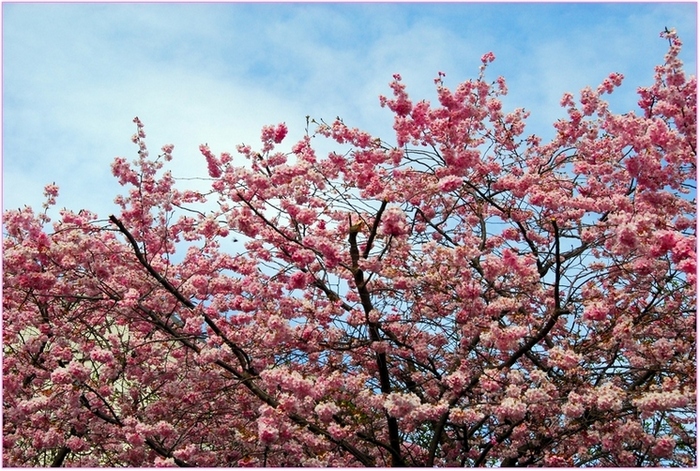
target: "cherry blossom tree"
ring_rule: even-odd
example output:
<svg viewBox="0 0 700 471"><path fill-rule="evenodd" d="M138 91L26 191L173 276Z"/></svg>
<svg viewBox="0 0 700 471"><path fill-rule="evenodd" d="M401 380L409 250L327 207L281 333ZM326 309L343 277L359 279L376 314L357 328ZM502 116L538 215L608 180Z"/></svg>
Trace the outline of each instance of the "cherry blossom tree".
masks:
<svg viewBox="0 0 700 471"><path fill-rule="evenodd" d="M180 189L166 167L174 148L168 144L155 159L148 154L143 124L136 117L138 159L116 158L111 169L126 191L115 200L120 210L106 219L87 211L61 210L51 223L59 187L47 185L45 207L4 212L3 279L3 465L10 466L622 466L696 465L696 313L696 77L686 76L678 56L682 44L673 31L661 33L671 46L650 87L639 88L638 111L615 115L604 100L624 79L613 73L598 86L561 98L567 117L554 123L555 135L549 143L525 132L526 110L503 111L506 81L485 79L492 53L483 56L479 76L448 90L440 73L436 81L438 104L411 101L398 74L390 84L392 95L379 100L394 116L395 137L387 142L337 120L330 123L308 119L307 133L286 151L279 150L288 133L285 124L263 127L261 149L240 145L238 158L200 146L208 167L211 191ZM320 140L338 149L323 156L315 152Z"/></svg>

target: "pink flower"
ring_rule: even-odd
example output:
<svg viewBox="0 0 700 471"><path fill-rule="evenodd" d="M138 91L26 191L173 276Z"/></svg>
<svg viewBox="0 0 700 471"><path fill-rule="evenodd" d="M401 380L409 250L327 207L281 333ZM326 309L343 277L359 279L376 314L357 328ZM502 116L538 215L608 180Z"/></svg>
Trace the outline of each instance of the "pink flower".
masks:
<svg viewBox="0 0 700 471"><path fill-rule="evenodd" d="M583 319L586 321L602 321L606 319L609 311L603 304L597 302L589 305L585 307L584 312Z"/></svg>
<svg viewBox="0 0 700 471"><path fill-rule="evenodd" d="M393 207L386 210L382 216L382 230L385 235L400 236L408 232L408 226L405 213L400 208Z"/></svg>
<svg viewBox="0 0 700 471"><path fill-rule="evenodd" d="M324 402L317 405L314 410L319 417L320 421L327 423L333 421L333 415L339 413L340 409L335 403L329 402Z"/></svg>
<svg viewBox="0 0 700 471"><path fill-rule="evenodd" d="M207 293L209 286L210 280L208 277L201 275L195 275L190 278L189 283L196 289L198 294L203 295Z"/></svg>
<svg viewBox="0 0 700 471"><path fill-rule="evenodd" d="M208 239L211 239L218 235L219 231L219 223L215 220L211 218L207 218L199 225L199 230L204 237Z"/></svg>
<svg viewBox="0 0 700 471"><path fill-rule="evenodd" d="M213 178L217 178L221 176L222 172L220 168L216 158L207 145L206 144L199 147L200 151L204 156L207 162L209 175Z"/></svg>
<svg viewBox="0 0 700 471"><path fill-rule="evenodd" d="M258 437L260 441L264 444L268 445L273 443L277 441L279 437L279 431L270 418L262 418L258 420Z"/></svg>
<svg viewBox="0 0 700 471"><path fill-rule="evenodd" d="M68 372L67 368L58 368L52 372L50 377L52 382L56 384L67 384L71 383L73 379L69 372Z"/></svg>
<svg viewBox="0 0 700 471"><path fill-rule="evenodd" d="M163 458L159 456L157 456L154 461L154 466L157 467L178 467L175 463L174 458Z"/></svg>
<svg viewBox="0 0 700 471"><path fill-rule="evenodd" d="M292 290L297 289L302 289L306 287L307 283L307 275L300 271L293 273L289 279L288 284L288 289Z"/></svg>
<svg viewBox="0 0 700 471"><path fill-rule="evenodd" d="M109 363L113 361L114 357L111 351L99 348L96 348L90 352L90 356L91 360L96 361L102 363Z"/></svg>
<svg viewBox="0 0 700 471"><path fill-rule="evenodd" d="M167 144L161 147L161 149L163 153L163 157L165 161L169 161L172 160L172 153L174 149L174 145L172 144Z"/></svg>
<svg viewBox="0 0 700 471"><path fill-rule="evenodd" d="M137 290L133 288L129 288L124 294L122 300L123 305L127 307L136 307L138 304L141 296Z"/></svg>
<svg viewBox="0 0 700 471"><path fill-rule="evenodd" d="M413 106L411 101L405 91L405 85L401 81L401 77L398 73L393 75L394 81L390 82L390 86L394 92L395 100L388 100L386 97L380 96L380 103L382 107L387 106L399 117L407 116L410 112Z"/></svg>
<svg viewBox="0 0 700 471"><path fill-rule="evenodd" d="M45 186L44 190L44 194L47 198L47 204L51 205L55 204L55 200L58 195L59 187L54 184L50 184Z"/></svg>
<svg viewBox="0 0 700 471"><path fill-rule="evenodd" d="M444 177L439 180L438 185L439 189L443 192L450 192L455 190L460 187L463 183L462 178L457 176L452 175Z"/></svg>
<svg viewBox="0 0 700 471"><path fill-rule="evenodd" d="M673 452L675 448L676 444L675 440L667 436L665 436L658 439L651 450L653 454L659 457L669 457Z"/></svg>
<svg viewBox="0 0 700 471"><path fill-rule="evenodd" d="M597 89L598 94L608 93L609 94L613 92L614 88L620 86L624 77L622 74L617 73L613 73L607 78L603 82Z"/></svg>
<svg viewBox="0 0 700 471"><path fill-rule="evenodd" d="M351 431L346 428L341 426L333 421L328 427L328 431L334 439L339 440L345 440L351 435Z"/></svg>
<svg viewBox="0 0 700 471"><path fill-rule="evenodd" d="M644 394L639 398L633 400L633 404L640 410L642 418L647 418L653 416L656 412L670 410L668 409L685 407L690 401L686 395L676 390L664 392L649 392Z"/></svg>
<svg viewBox="0 0 700 471"><path fill-rule="evenodd" d="M88 449L90 445L83 439L75 436L73 436L66 441L66 445L71 451L76 452L80 452L84 451Z"/></svg>
<svg viewBox="0 0 700 471"><path fill-rule="evenodd" d="M566 416L571 418L575 418L579 417L583 415L585 411L585 405L581 396L575 392L571 392L568 396L568 402L562 406L562 411Z"/></svg>
<svg viewBox="0 0 700 471"><path fill-rule="evenodd" d="M140 433L136 433L128 432L125 434L126 442L135 447L143 444L144 442L144 438Z"/></svg>
<svg viewBox="0 0 700 471"><path fill-rule="evenodd" d="M596 405L601 410L619 410L622 406L622 396L625 394L620 389L608 383L598 388L596 392Z"/></svg>
<svg viewBox="0 0 700 471"><path fill-rule="evenodd" d="M160 438L170 438L175 436L176 432L174 427L170 423L160 420L162 421L157 422L153 428L153 432L157 434Z"/></svg>
<svg viewBox="0 0 700 471"><path fill-rule="evenodd" d="M558 346L556 346L549 350L550 362L552 365L566 370L574 368L578 365L581 360L581 355L569 350L564 349Z"/></svg>
<svg viewBox="0 0 700 471"><path fill-rule="evenodd" d="M524 418L528 407L525 404L514 398L508 396L496 409L496 414L500 421L503 421L509 419L516 422Z"/></svg>
<svg viewBox="0 0 700 471"><path fill-rule="evenodd" d="M389 414L393 417L399 418L405 416L413 410L421 405L421 402L419 398L413 394L395 393L390 393L385 400L384 406Z"/></svg>
<svg viewBox="0 0 700 471"><path fill-rule="evenodd" d="M277 144L281 143L285 136L287 135L288 129L285 123L280 123L275 129L273 140L276 144Z"/></svg>
<svg viewBox="0 0 700 471"><path fill-rule="evenodd" d="M571 467L571 462L564 457L553 455L549 455L545 457L545 466L550 467L560 468Z"/></svg>
<svg viewBox="0 0 700 471"><path fill-rule="evenodd" d="M463 425L466 425L474 423L482 419L484 414L474 410L474 408L470 407L465 409L458 408L454 408L450 410L449 417L450 422L452 422Z"/></svg>
<svg viewBox="0 0 700 471"><path fill-rule="evenodd" d="M461 370L458 370L448 376L444 379L444 383L451 389L457 393L461 393L462 390L466 385L469 379L467 375Z"/></svg>
<svg viewBox="0 0 700 471"><path fill-rule="evenodd" d="M489 52L481 56L481 62L485 64L488 63L493 62L495 59L496 58L493 52Z"/></svg>
<svg viewBox="0 0 700 471"><path fill-rule="evenodd" d="M667 34L672 45L651 86L640 90L641 114L614 115L601 97L620 86L622 75L610 74L598 88L584 88L579 105L569 93L561 99L564 115L550 140L525 135L525 110L507 110L500 96L508 91L504 80L483 78L493 53L483 55L479 77L448 89L441 71L435 81L437 103L410 99L398 74L390 85L393 96L379 101L393 112L393 134L383 141L338 119L308 131L287 149L272 150L289 134L285 123L262 127L262 150L239 145L241 167L228 152L215 156L205 144L200 149L208 166L210 189L186 175L176 181L164 167L174 148L165 144L159 158L149 159L142 123L135 118L139 157L132 163L117 157L111 169L119 182L128 186L116 199L124 232L92 213L63 211L52 226L45 211L8 210L3 220L3 373L6 465L36 465L47 457L45 450L68 446L65 465L171 466L143 441L171 450L173 457L201 467L240 465L355 467L386 456L387 416L397 418L404 438L402 456L409 467L428 464L430 438L440 439L437 467L504 462L543 433L552 439L538 444L533 457L543 465L634 464L634 450L646 451L652 463L688 464L695 457L677 444L688 439L695 402L691 358L696 339L694 315L696 255L694 189L696 78L684 76L676 35ZM602 412L604 419L586 428L575 425L588 409ZM450 418L441 437L428 437L422 427ZM357 238L360 260L349 243L349 228L364 220ZM474 429L466 451L452 425ZM663 379L634 387L649 370L663 370ZM57 185L44 188L48 206L58 197ZM568 314L554 312L557 294L570 310ZM246 238L239 244L225 238L229 230ZM169 330L175 312L185 324ZM611 456L595 458L603 445ZM107 420L88 420L91 410ZM207 324L208 339L201 340L202 324ZM652 417L659 430L644 425Z"/></svg>

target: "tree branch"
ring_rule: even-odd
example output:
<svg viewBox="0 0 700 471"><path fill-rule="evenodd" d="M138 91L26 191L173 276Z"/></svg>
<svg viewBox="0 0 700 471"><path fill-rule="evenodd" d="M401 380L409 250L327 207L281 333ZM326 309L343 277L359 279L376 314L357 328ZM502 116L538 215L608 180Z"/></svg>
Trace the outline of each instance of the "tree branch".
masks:
<svg viewBox="0 0 700 471"><path fill-rule="evenodd" d="M244 371L240 371L222 360L214 361L218 366L231 373L245 385L256 397L272 407L277 408L279 404L270 394L260 388L253 380L257 378L257 372L252 368L250 360L245 352L233 342L228 339L209 316L202 314L206 323L231 349L238 359ZM128 239L138 260L155 279L184 305L193 311L195 305L190 301L152 267L142 254L134 237L113 214L110 219ZM314 433L322 436L346 450L366 466L374 466L374 460L347 441L334 439L331 434L327 431L296 414L289 414L288 417L296 424L307 428ZM200 349L179 335L159 321L155 313L139 306L143 310L153 317L157 326L164 330L178 341L199 353ZM165 450L152 440L147 439L147 443L158 453L165 457L171 457ZM191 465L174 457L175 462L178 466L187 467ZM102 414L104 419L110 419ZM111 419L107 421L114 423Z"/></svg>
<svg viewBox="0 0 700 471"><path fill-rule="evenodd" d="M348 241L350 245L350 252L352 264L351 270L355 283L365 314L368 324L368 328L370 335L370 339L374 342L380 341L379 329L377 323L370 320L369 316L373 308L370 295L364 275L362 270L359 266L359 261L360 255L357 243L357 238L361 225L350 226ZM398 467L405 466L400 449L401 443L397 419L386 414L392 458L392 466ZM376 352L376 360L380 381L381 390L384 394L388 394L392 391L386 354L382 352ZM369 237L373 238L376 232L377 226L376 221L380 218L376 217L372 232ZM386 205L383 204L380 213Z"/></svg>
<svg viewBox="0 0 700 471"><path fill-rule="evenodd" d="M137 258L141 264L157 281L181 303L189 309L193 310L197 307L178 290L166 279L157 272L145 258L132 234L128 231L120 220L112 215L109 218L127 238L131 245ZM253 368L250 360L246 353L237 345L225 336L213 320L207 314L201 313L206 324L213 330L215 334L221 338L237 357L244 371L253 375L257 374Z"/></svg>

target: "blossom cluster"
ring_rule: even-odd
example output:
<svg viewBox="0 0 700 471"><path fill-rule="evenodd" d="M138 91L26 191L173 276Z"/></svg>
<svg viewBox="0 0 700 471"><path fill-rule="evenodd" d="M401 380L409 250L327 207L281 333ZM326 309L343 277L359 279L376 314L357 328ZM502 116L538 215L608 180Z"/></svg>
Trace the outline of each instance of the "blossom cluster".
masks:
<svg viewBox="0 0 700 471"><path fill-rule="evenodd" d="M696 224L695 204L696 78L684 75L676 33L668 30L669 49L650 86L639 89L638 111L615 115L603 98L618 91L623 75L611 73L598 86L562 96L563 114L550 141L526 133L527 110L505 110L506 79L486 79L495 55L483 54L478 77L449 88L441 71L435 81L436 102L413 99L397 73L379 104L392 112L394 135L386 141L337 119L318 125L284 149L289 131L285 123L262 127L259 148L243 143L236 148L242 159L201 146L211 188L178 188L191 180L177 179L164 167L174 156L174 145L163 145L159 157L150 158L143 123L135 117L137 158L115 158L111 170L123 190L110 217L62 209L52 222L59 189L55 183L45 186L43 211L11 210L4 213L3 264L3 465L267 467L448 466L695 466Z"/></svg>

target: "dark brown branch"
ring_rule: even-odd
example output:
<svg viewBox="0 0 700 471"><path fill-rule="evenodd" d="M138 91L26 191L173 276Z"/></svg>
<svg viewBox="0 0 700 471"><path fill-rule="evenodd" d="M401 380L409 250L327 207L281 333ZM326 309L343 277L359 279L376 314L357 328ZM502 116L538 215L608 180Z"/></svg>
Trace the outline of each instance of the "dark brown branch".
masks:
<svg viewBox="0 0 700 471"><path fill-rule="evenodd" d="M350 245L350 252L352 264L351 269L357 290L366 316L370 338L373 342L377 342L381 340L377 323L368 319L373 308L370 295L363 272L359 265L360 254L357 242L357 238L361 225L350 226L348 241ZM392 466L397 467L406 466L401 456L400 445L401 444L397 419L387 414L387 421L392 459ZM377 352L376 359L380 382L381 391L385 394L389 394L392 391L386 354ZM373 230L369 237L373 239L377 226L376 221L380 218L376 217L372 230ZM384 205L379 211L383 211Z"/></svg>
<svg viewBox="0 0 700 471"><path fill-rule="evenodd" d="M123 425L117 416L111 417L107 415L101 411L92 407L89 401L83 393L80 397L81 404L96 416L106 422L120 427Z"/></svg>
<svg viewBox="0 0 700 471"><path fill-rule="evenodd" d="M555 256L555 271L554 294L554 311L545 325L532 337L526 342L507 360L502 363L498 368L510 368L515 362L548 334L554 326L561 315L569 313L569 311L561 307L560 293L561 273L560 245L559 234L559 229L555 220L551 220L554 230Z"/></svg>
<svg viewBox="0 0 700 471"><path fill-rule="evenodd" d="M166 290L175 296L177 300L189 309L194 310L196 306L188 299L167 280L157 272L145 258L132 234L128 231L120 220L112 215L109 218L128 239L132 247L137 258L141 264ZM213 320L207 314L202 314L205 322L212 330L215 334L221 338L236 356L244 370L250 374L255 375L256 373L253 369L250 360L245 352L237 345L225 336ZM164 325L160 323L161 328ZM166 329L171 333L170 329Z"/></svg>
<svg viewBox="0 0 700 471"><path fill-rule="evenodd" d="M158 454L165 458L172 458L176 464L180 467L194 467L194 465L190 464L185 461L173 456L171 452L170 452L160 445L154 440L149 437L145 439L145 443Z"/></svg>
<svg viewBox="0 0 700 471"><path fill-rule="evenodd" d="M374 219L373 225L370 232L363 255L363 259L367 259L371 250L377 232L378 226L381 220L381 216L383 213L387 205L387 200L383 200L379 209Z"/></svg>
<svg viewBox="0 0 700 471"><path fill-rule="evenodd" d="M222 360L214 361L217 365L230 373L239 380L258 398L272 407L276 408L279 404L272 396L263 390L253 381L257 376L246 353L234 343L224 336L220 329L208 315L202 314L206 323L231 349L238 359L244 370L240 371ZM110 219L128 239L138 260L155 279L184 305L190 309L194 309L195 305L185 297L169 282L158 273L144 257L133 236L115 216L110 216ZM299 416L291 413L288 417L296 424L307 428L314 433L322 436L349 452L363 464L368 467L374 466L374 460L347 441L334 439L329 432ZM156 325L172 336L176 340L194 351L199 352L199 348L179 335L158 319L157 315L142 306L138 306L153 319ZM147 438L146 443L158 453L165 457L173 457L169 453L152 440ZM97 411L92 411L105 420L114 424L114 420ZM174 458L176 465L183 467L192 466L181 460ZM88 402L86 397L83 404L89 406Z"/></svg>
<svg viewBox="0 0 700 471"><path fill-rule="evenodd" d="M119 427L123 427L123 424L108 404L107 405L114 417L110 417L97 409L92 408L92 407L84 394L80 396L80 403L98 417L108 423L115 425ZM175 463L181 467L191 467L193 466L184 461L175 457L151 438L146 438L145 443L157 453L166 458L173 458ZM60 467L70 450L69 448L63 447L59 452L51 466L54 467Z"/></svg>
<svg viewBox="0 0 700 471"><path fill-rule="evenodd" d="M68 446L64 446L59 449L59 450L57 454L51 464L50 467L60 467L62 466L65 459L68 455L70 452L70 448L66 447Z"/></svg>
<svg viewBox="0 0 700 471"><path fill-rule="evenodd" d="M555 254L555 283L554 287L555 305L554 312L546 324L531 338L518 349L510 358L499 365L497 369L508 368L517 362L519 358L529 353L533 346L543 339L552 329L561 315L569 312L568 310L562 309L559 297L560 292L559 287L561 280L561 270L559 230L556 220L551 220L554 230ZM436 426L433 438L429 449L428 466L432 466L440 436L443 432L448 416L447 412L441 416ZM474 376L465 390L469 390L478 382L480 375L478 374ZM459 396L450 401L450 409L456 402ZM487 450L485 450L480 459L486 456Z"/></svg>
<svg viewBox="0 0 700 471"><path fill-rule="evenodd" d="M147 270L163 287L177 298L182 304L191 309L195 309L195 305L190 300L186 298L168 281L159 274L144 257L136 241L133 236L125 227L122 222L113 215L110 215L109 218L127 238L133 249L135 254L139 261Z"/></svg>
<svg viewBox="0 0 700 471"><path fill-rule="evenodd" d="M353 445L344 440L338 440L332 437L330 433L317 425L312 423L300 416L295 414L290 414L289 417L296 423L301 426L307 427L311 432L324 437L329 440L329 441L338 445L350 453L362 463L366 467L374 467L375 465L374 459L370 456L358 449Z"/></svg>

